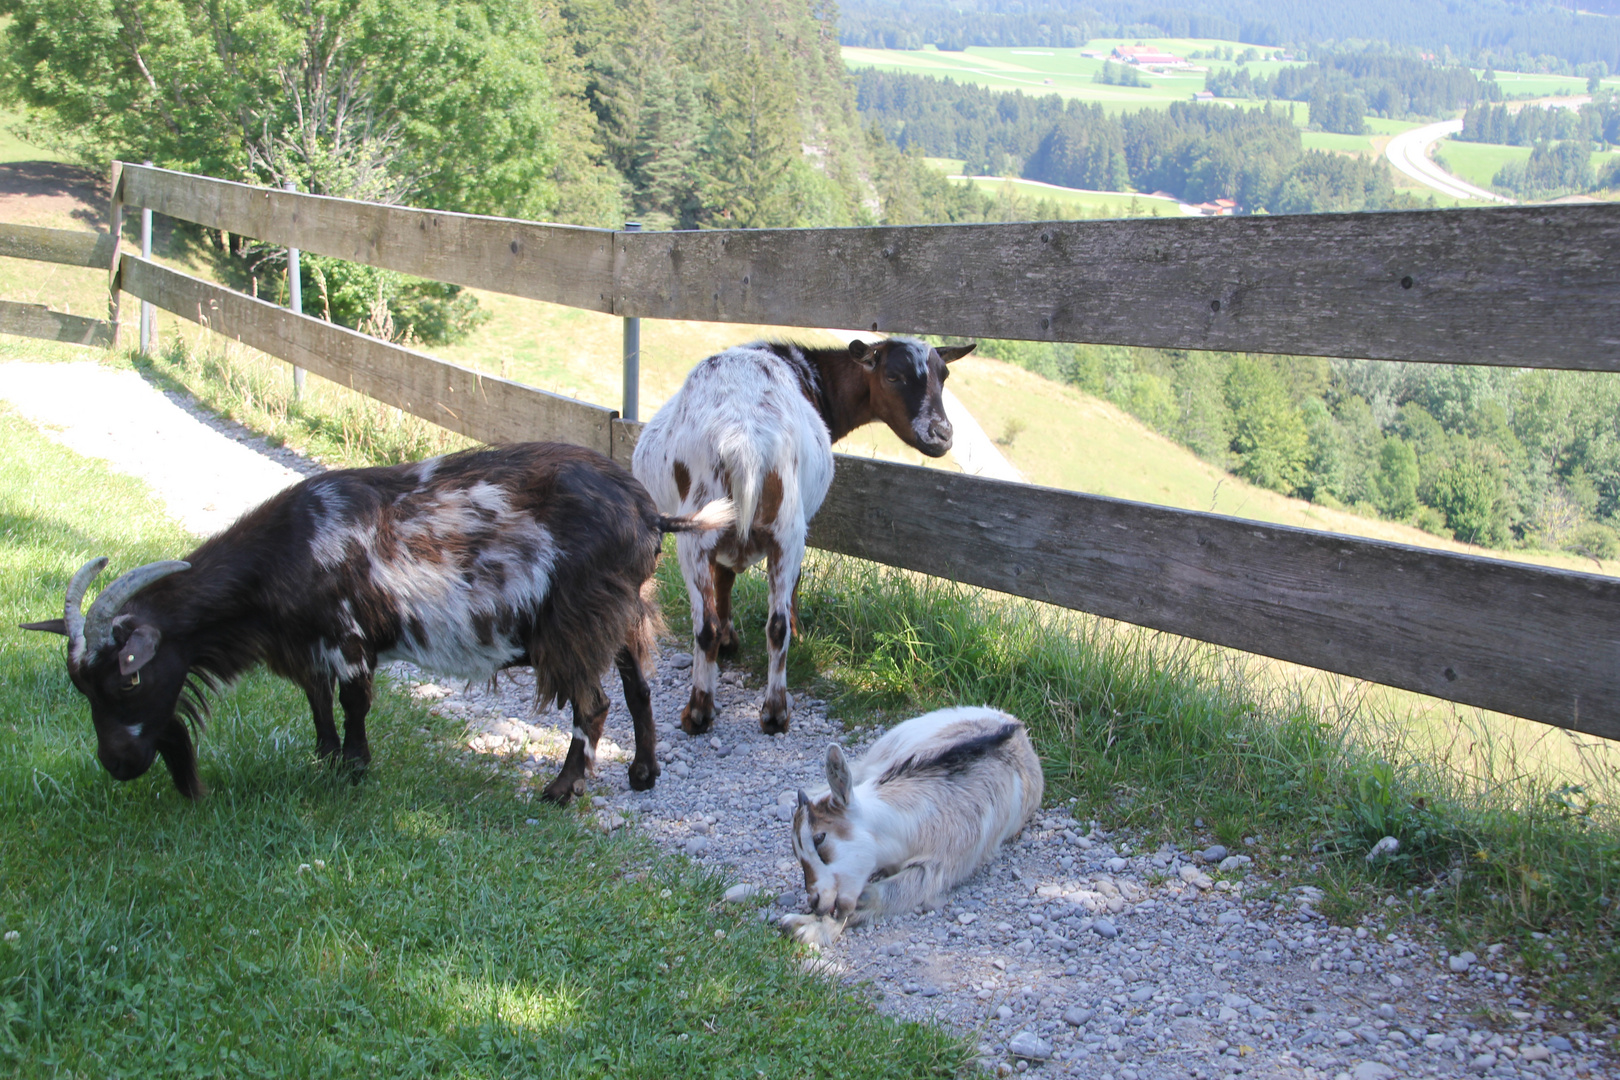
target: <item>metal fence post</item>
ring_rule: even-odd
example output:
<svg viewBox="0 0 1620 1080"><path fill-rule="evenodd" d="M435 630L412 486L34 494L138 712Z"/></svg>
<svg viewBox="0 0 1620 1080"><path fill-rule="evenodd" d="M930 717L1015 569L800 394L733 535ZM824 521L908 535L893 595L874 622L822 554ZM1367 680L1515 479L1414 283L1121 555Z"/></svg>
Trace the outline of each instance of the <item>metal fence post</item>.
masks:
<svg viewBox="0 0 1620 1080"><path fill-rule="evenodd" d="M302 314L300 253L298 248L289 248L287 254L287 265L289 296L289 309L297 314ZM293 400L300 400L303 394L306 371L294 364L293 369ZM289 179L283 182L283 190L290 192L296 191L295 181Z"/></svg>
<svg viewBox="0 0 1620 1080"><path fill-rule="evenodd" d="M628 317L624 319L623 350L623 404L621 415L624 420L638 421L639 392L640 318ZM624 227L625 232L640 232L642 227L639 222L627 221Z"/></svg>
<svg viewBox="0 0 1620 1080"><path fill-rule="evenodd" d="M156 310L153 304L143 300L140 307L139 326L139 341L141 354L149 356L151 352ZM152 252L152 210L144 206L141 213L141 254L144 259L150 259ZM150 159L143 163L150 168L153 163Z"/></svg>

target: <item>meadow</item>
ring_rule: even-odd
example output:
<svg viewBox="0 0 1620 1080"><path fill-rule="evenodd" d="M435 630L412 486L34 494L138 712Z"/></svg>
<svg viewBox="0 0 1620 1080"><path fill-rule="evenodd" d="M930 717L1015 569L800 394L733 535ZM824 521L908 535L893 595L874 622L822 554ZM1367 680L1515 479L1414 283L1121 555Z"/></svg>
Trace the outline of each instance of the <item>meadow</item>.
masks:
<svg viewBox="0 0 1620 1080"><path fill-rule="evenodd" d="M1498 171L1509 162L1529 160L1532 147L1489 144L1463 141L1448 137L1435 144L1433 154L1448 172L1487 190L1492 190L1492 181Z"/></svg>

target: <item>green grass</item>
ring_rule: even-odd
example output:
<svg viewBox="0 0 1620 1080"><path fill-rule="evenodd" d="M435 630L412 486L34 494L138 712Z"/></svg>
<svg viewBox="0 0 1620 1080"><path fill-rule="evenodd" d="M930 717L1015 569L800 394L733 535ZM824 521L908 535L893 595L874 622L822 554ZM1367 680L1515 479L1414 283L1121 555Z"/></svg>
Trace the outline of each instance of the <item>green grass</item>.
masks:
<svg viewBox="0 0 1620 1080"><path fill-rule="evenodd" d="M1083 49L1056 49L971 47L961 53L936 50L891 50L846 46L841 50L847 68L873 67L883 70L952 78L955 82L1040 95L1055 93L1063 97L1101 103L1109 112L1148 107L1164 107L1174 101L1191 100L1193 93L1204 88L1205 72L1142 73L1148 87L1109 86L1091 81L1093 75L1101 71L1104 61L1082 55L1087 52L1108 52L1116 46L1136 43L1134 39L1100 39L1087 42ZM1184 57L1190 52L1229 43L1198 39L1160 39L1152 43ZM1236 67L1231 61L1199 60L1193 63L1216 71ZM1250 70L1269 74L1281 65L1275 62L1255 62Z"/></svg>
<svg viewBox="0 0 1620 1080"><path fill-rule="evenodd" d="M1094 218L1144 217L1153 216L1180 217L1181 213L1176 200L1131 192L1095 192L1061 187L1015 178L975 177L968 181L981 190L1003 201L1011 201L1015 206L1045 200L1053 202L1068 211Z"/></svg>
<svg viewBox="0 0 1620 1080"><path fill-rule="evenodd" d="M1506 164L1513 161L1527 161L1532 152L1532 147L1489 144L1462 141L1447 137L1435 146L1435 157L1452 174L1488 190L1492 190L1492 181L1497 172Z"/></svg>
<svg viewBox="0 0 1620 1080"><path fill-rule="evenodd" d="M9 109L0 109L0 164L23 161L62 161L67 159L59 153L26 141L17 134L15 129L24 121L22 115Z"/></svg>
<svg viewBox="0 0 1620 1080"><path fill-rule="evenodd" d="M959 1071L968 1048L938 1030L881 1019L848 991L803 971L791 950L749 910L719 909L720 882L635 840L587 831L573 814L515 800L516 776L460 761L457 727L385 686L371 718L374 769L353 785L312 759L312 732L303 698L285 682L256 675L220 699L199 751L210 796L195 806L181 802L160 767L132 783L114 783L96 764L85 702L67 682L59 639L16 632L0 660L0 1057L0 1069L20 1075L152 1077L203 1076L946 1076ZM109 554L116 568L177 553L188 545L139 484L55 446L10 416L0 414L0 615L8 625L58 612L67 575L90 555Z"/></svg>

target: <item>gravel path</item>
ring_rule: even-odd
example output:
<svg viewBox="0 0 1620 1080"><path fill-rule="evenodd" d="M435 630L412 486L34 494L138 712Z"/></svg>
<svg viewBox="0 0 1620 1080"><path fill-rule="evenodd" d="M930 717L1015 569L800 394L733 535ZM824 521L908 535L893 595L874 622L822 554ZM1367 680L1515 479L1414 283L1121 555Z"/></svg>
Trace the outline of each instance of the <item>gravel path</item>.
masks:
<svg viewBox="0 0 1620 1080"><path fill-rule="evenodd" d="M1000 1074L1119 1078L1312 1077L1316 1078L1618 1076L1610 1049L1616 1026L1594 1038L1537 1007L1507 950L1486 942L1453 957L1419 921L1402 917L1398 897L1354 930L1332 926L1316 910L1321 894L1293 880L1300 867L1270 853L1264 836L1226 853L1193 820L1177 845L1142 851L1136 836L1047 807L997 861L954 893L942 910L889 920L847 933L821 956L827 969L869 988L878 1008L907 1018L936 1020L977 1037L984 1066ZM721 676L715 729L691 739L675 723L686 693L690 655L666 648L653 687L664 773L653 792L632 793L625 780L631 727L614 677L604 683L613 701L591 802L598 827L640 829L668 850L723 870L736 881L727 902L758 905L762 919L800 908L802 881L787 840L794 791L817 786L827 741L840 738L857 753L876 733L846 735L821 702L798 695L792 733L771 739L757 730L761 690L730 670ZM87 365L0 365L0 392L65 443L153 480L178 518L189 523L228 519L259 500L268 449L233 425L207 424L126 372ZM572 728L566 714L531 715L532 681L520 671L491 687L463 687L399 665L395 671L412 694L467 724L470 751L514 758L524 778L516 796L531 799L559 768ZM72 409L25 405L28 389L51 368L71 373ZM195 440L184 455L159 459L148 451L180 438ZM249 460L234 484L215 475Z"/></svg>

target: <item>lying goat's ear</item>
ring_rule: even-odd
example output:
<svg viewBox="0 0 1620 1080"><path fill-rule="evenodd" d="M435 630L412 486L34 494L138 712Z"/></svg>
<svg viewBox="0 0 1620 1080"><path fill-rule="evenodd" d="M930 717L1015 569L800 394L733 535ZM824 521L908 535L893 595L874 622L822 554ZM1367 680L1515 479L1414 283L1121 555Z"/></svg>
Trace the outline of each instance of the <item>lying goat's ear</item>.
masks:
<svg viewBox="0 0 1620 1080"><path fill-rule="evenodd" d="M962 346L943 346L936 349L944 362L948 364L973 352L976 347L976 341Z"/></svg>
<svg viewBox="0 0 1620 1080"><path fill-rule="evenodd" d="M20 629L53 633L64 636L68 634L64 619L59 618L39 622L20 624Z"/></svg>
<svg viewBox="0 0 1620 1080"><path fill-rule="evenodd" d="M840 746L835 743L829 746L826 761L827 780L831 789L830 809L841 812L849 805L852 793L852 776Z"/></svg>
<svg viewBox="0 0 1620 1080"><path fill-rule="evenodd" d="M125 643L118 647L118 656L120 673L127 676L139 670L153 658L161 640L161 633L157 628L147 624L141 624L135 628Z"/></svg>
<svg viewBox="0 0 1620 1080"><path fill-rule="evenodd" d="M849 352L852 359L868 371L875 369L878 359L878 348L858 339L850 342Z"/></svg>

